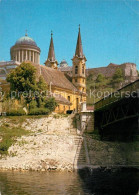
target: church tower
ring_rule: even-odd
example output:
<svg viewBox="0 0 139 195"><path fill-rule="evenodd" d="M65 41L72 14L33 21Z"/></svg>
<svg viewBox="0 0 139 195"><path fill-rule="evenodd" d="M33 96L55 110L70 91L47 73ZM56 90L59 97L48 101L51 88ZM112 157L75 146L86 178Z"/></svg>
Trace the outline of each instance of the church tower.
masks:
<svg viewBox="0 0 139 195"><path fill-rule="evenodd" d="M75 55L72 60L73 64L72 73L73 74L72 78L72 82L82 94L85 94L86 92L86 77L85 73L86 69L86 64L85 64L87 60L86 59L83 53L82 43L81 39L80 26L79 24L79 29L77 43L76 48Z"/></svg>
<svg viewBox="0 0 139 195"><path fill-rule="evenodd" d="M57 61L55 58L54 46L53 41L53 35L51 31L51 37L50 44L49 48L48 57L44 64L48 67L50 67L56 69L57 69L58 62Z"/></svg>

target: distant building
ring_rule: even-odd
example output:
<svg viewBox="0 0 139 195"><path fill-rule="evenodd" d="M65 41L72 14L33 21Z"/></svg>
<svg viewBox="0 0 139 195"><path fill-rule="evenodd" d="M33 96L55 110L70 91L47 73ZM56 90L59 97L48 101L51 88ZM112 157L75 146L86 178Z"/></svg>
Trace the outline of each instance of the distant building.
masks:
<svg viewBox="0 0 139 195"><path fill-rule="evenodd" d="M107 67L103 67L95 68L87 69L86 72L87 70L87 75L91 73L92 73L97 76L100 72L101 73L106 77L112 77L116 71L118 69L116 68L121 68L123 70L123 74L125 81L133 82L134 81L138 78L137 67L136 69L136 64L132 63L124 63L120 65L114 64L115 63L110 63Z"/></svg>
<svg viewBox="0 0 139 195"><path fill-rule="evenodd" d="M63 67L68 67L68 66L67 62L63 59L60 64L61 69Z"/></svg>

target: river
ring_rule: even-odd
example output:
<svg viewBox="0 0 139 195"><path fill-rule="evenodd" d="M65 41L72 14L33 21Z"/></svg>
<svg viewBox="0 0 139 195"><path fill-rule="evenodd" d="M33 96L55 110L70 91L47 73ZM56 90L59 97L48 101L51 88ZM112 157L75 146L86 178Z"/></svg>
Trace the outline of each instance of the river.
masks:
<svg viewBox="0 0 139 195"><path fill-rule="evenodd" d="M125 168L119 169L112 169L100 168L98 169L84 169L77 172L32 172L8 172L6 171L0 172L0 195L138 195L138 186L139 182L138 179L139 177L137 169L129 169Z"/></svg>

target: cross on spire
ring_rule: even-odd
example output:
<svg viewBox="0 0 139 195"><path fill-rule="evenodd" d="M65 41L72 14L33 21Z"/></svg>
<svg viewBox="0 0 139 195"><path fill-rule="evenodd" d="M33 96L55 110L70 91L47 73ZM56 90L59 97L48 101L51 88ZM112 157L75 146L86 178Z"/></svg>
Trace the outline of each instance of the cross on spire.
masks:
<svg viewBox="0 0 139 195"><path fill-rule="evenodd" d="M51 29L51 38L53 35L53 33Z"/></svg>
<svg viewBox="0 0 139 195"><path fill-rule="evenodd" d="M27 31L26 29L25 33L26 31L25 36L28 36Z"/></svg>

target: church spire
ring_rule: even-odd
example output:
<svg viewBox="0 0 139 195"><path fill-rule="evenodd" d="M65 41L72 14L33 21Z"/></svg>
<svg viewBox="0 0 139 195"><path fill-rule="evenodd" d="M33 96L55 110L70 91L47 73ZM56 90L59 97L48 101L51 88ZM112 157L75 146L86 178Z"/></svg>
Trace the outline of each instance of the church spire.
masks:
<svg viewBox="0 0 139 195"><path fill-rule="evenodd" d="M82 44L81 37L80 29L80 25L79 24L79 29L77 42L75 54L75 56L83 58L81 57L84 57L83 52Z"/></svg>
<svg viewBox="0 0 139 195"><path fill-rule="evenodd" d="M51 37L49 49L48 55L47 59L44 64L48 67L55 68L53 69L57 68L58 62L56 61L54 49L53 36L52 30L51 32Z"/></svg>
<svg viewBox="0 0 139 195"><path fill-rule="evenodd" d="M54 49L53 38L53 34L51 30L51 38L50 43L48 56L48 60L53 61L55 61L55 54Z"/></svg>

